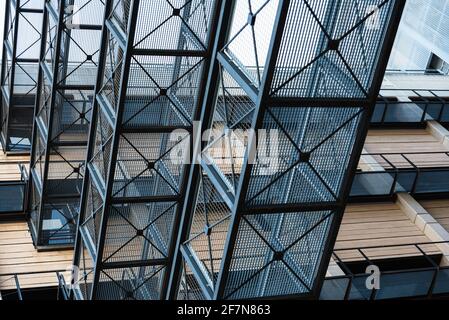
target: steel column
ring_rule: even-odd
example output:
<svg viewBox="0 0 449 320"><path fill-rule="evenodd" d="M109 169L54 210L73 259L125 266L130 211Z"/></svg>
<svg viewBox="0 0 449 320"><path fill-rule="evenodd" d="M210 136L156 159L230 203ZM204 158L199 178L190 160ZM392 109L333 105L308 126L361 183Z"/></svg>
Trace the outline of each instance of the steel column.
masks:
<svg viewBox="0 0 449 320"><path fill-rule="evenodd" d="M189 163L178 162L171 156L176 152L184 150L199 114L206 83L216 28L219 1L208 1L188 0L174 4L170 1L155 2L122 0L109 7L103 32L102 57L105 61L99 72L88 150L87 170L84 181L75 262L81 269L75 277L74 296L79 299L160 299L165 297L179 221L179 216L184 198ZM185 136L178 136L171 132L176 129L182 129Z"/></svg>
<svg viewBox="0 0 449 320"><path fill-rule="evenodd" d="M99 0L68 0L57 2L47 0L44 11L43 37L39 72L38 97L36 104L36 110L30 171L30 201L29 206L30 224L35 245L39 249L48 249L69 248L73 246L75 234L87 142L87 134L89 129L92 98L95 83L99 46L98 42L102 27L95 23L100 21L105 6Z"/></svg>
<svg viewBox="0 0 449 320"><path fill-rule="evenodd" d="M37 84L37 77L39 46L41 42L40 24L42 23L43 7L43 0L36 1L6 0L5 5L5 21L4 26L1 80L1 98L0 102L1 108L0 112L1 116L1 142L4 152L11 153L28 153L30 149L31 131L33 116L33 110Z"/></svg>
<svg viewBox="0 0 449 320"><path fill-rule="evenodd" d="M206 96L210 103L203 106L209 118L203 119L210 128L218 129L219 134L214 134L201 149L202 161L200 167L192 170L183 215L182 229L178 239L178 249L168 298L227 299L289 297L317 298L327 268L365 136L369 118L375 103L404 2L400 0L363 2L341 0L316 3L267 0L263 3L238 3L231 24L234 30L228 42L215 49L217 53L215 85L209 87ZM280 136L269 144L269 148L280 151L270 161L277 160L275 168L266 169L267 164L258 152L263 145L259 129L274 130ZM233 146L233 129L255 129L256 135L249 134L248 142ZM259 30L272 30L270 45L266 48ZM232 151L220 156L218 151L226 149L227 143ZM238 111L242 114L235 120ZM266 24L262 29L260 21Z"/></svg>

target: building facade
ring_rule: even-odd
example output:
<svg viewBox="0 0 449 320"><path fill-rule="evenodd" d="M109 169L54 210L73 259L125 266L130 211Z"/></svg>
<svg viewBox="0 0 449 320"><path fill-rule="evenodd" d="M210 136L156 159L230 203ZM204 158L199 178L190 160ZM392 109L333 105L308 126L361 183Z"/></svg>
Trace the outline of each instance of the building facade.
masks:
<svg viewBox="0 0 449 320"><path fill-rule="evenodd" d="M449 41L447 38L447 33L449 29L449 1L443 0L413 0L406 3L397 38L389 64L389 69L396 70L402 70L436 72L448 74L449 70Z"/></svg>
<svg viewBox="0 0 449 320"><path fill-rule="evenodd" d="M10 153L30 152L31 142L34 103L37 91L37 79L39 59L39 50L41 43L41 29L43 13L43 0L30 1L18 0L16 1L5 1L5 13L2 58L1 85L2 94L1 109L1 143L4 151Z"/></svg>
<svg viewBox="0 0 449 320"><path fill-rule="evenodd" d="M2 131L17 141L8 124L15 123L9 97L20 95L19 103L26 102L16 84L35 69L34 84L28 93L32 102L31 156L7 153L0 167L0 249L0 292L3 299L25 299L32 297L89 300L168 300L269 299L375 300L405 298L442 297L449 295L449 173L449 87L444 63L448 50L440 36L447 22L445 1L361 0L290 1L286 0L214 1L188 0L45 0L39 7L28 8L26 1L10 0L7 5L2 73ZM32 13L42 20L34 61L22 56L20 47L31 38L19 26L19 14ZM11 167L21 168L13 176Z"/></svg>

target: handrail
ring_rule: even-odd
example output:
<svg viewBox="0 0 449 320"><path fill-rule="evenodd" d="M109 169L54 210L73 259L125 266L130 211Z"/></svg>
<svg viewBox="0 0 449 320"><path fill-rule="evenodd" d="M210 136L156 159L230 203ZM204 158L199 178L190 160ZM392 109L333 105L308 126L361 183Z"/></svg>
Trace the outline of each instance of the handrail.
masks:
<svg viewBox="0 0 449 320"><path fill-rule="evenodd" d="M441 71L442 70L430 69L387 69L386 72L387 76L389 74L387 73L394 74L426 74L430 73L433 75L440 75L444 76L446 74Z"/></svg>
<svg viewBox="0 0 449 320"><path fill-rule="evenodd" d="M20 287L20 283L17 275L14 275L14 278L16 286L18 298L18 300L23 300L22 291Z"/></svg>
<svg viewBox="0 0 449 320"><path fill-rule="evenodd" d="M18 276L29 275L48 274L55 273L55 274L64 272L68 271L65 269L55 269L57 270L47 271L43 271L25 272L20 272L4 273L0 273L0 277L12 277L16 275Z"/></svg>
<svg viewBox="0 0 449 320"><path fill-rule="evenodd" d="M449 98L449 86L448 89L421 89L401 88L383 88L379 91L382 92L411 92L417 95L416 96L416 97L411 96L411 98L424 98L422 99L431 98L438 98L442 100L440 101L444 101L449 102L443 98ZM379 98L392 98L390 97L385 95L379 94ZM386 102L402 102L404 101L386 100ZM437 94L438 93L444 93L442 92L447 93L442 97ZM429 96L423 96L424 91L430 94ZM429 100L433 103L435 101Z"/></svg>
<svg viewBox="0 0 449 320"><path fill-rule="evenodd" d="M371 119L371 125L379 125L403 123L412 124L419 124L423 125L427 120L435 120L441 122L449 122L448 112L449 106L449 90L421 90L399 89L382 89L384 95L379 96ZM388 99L390 97L385 95L391 92L392 97L397 92L410 92L410 101L403 101ZM445 92L444 97L439 96L437 92ZM428 92L430 96L424 96L422 92ZM406 107L403 110L398 108L402 106ZM414 111L409 108L413 108L414 105L416 107Z"/></svg>
<svg viewBox="0 0 449 320"><path fill-rule="evenodd" d="M449 89L420 89L389 88L381 90L371 120L371 125L379 126L380 125L396 125L400 123L405 124L415 124L424 125L427 120L436 120L440 122L449 122ZM397 99L398 93L406 95L411 101L400 101ZM403 109L399 108L403 105ZM412 109L415 105L415 110Z"/></svg>
<svg viewBox="0 0 449 320"><path fill-rule="evenodd" d="M20 284L20 276L54 274L56 275L57 285L59 288L61 281L61 276L63 279L62 273L68 270L62 270L44 271L27 272L5 273L0 273L0 278L7 278L2 281L1 280L0 285L5 283L9 281L13 282L15 286L15 289L8 289L8 291L14 291L17 296L17 300L24 300L23 294L29 291L36 290L40 290L37 288L32 288L28 289L26 288L22 288ZM13 293L8 293L8 295L15 294ZM6 297L6 295L3 296Z"/></svg>
<svg viewBox="0 0 449 320"><path fill-rule="evenodd" d="M420 247L427 245L449 244L449 241L438 241L434 242L427 242L407 244L370 246L355 248L350 248L334 249L333 255L345 273L342 275L326 277L324 281L329 282L342 279L348 282L340 285L336 285L339 289L334 293L332 286L326 292L326 287L322 290L322 294L336 298L346 300L350 300L353 287L356 294L360 294L358 285L356 284L355 279L372 277L372 273L362 273L354 274L346 264L335 252L354 250L362 253L361 255L369 265L373 265L373 261L366 255L366 250L373 249L399 248L406 247L413 247L417 248L420 256L425 257L429 264L428 267L412 267L400 270L380 271L379 277L386 276L399 276L402 274L411 274L421 272L431 272L431 279L424 280L428 286L423 290L422 294L414 293L417 296L426 296L430 297L435 294L447 293L440 290L435 292L438 277L441 272L449 270L449 267L441 267L435 263L425 251ZM365 287L366 293L363 297L368 300L376 300L378 292L382 292L383 286L379 289ZM396 296L390 294L389 298L399 298L403 297L399 291ZM387 286L387 290L392 290L392 287Z"/></svg>
<svg viewBox="0 0 449 320"><path fill-rule="evenodd" d="M449 152L418 152L414 153L365 153L361 155L359 165L351 191L350 198L350 202L376 198L379 199L390 199L398 192L408 192L413 195L418 196L425 196L449 193L449 182L447 179L449 172ZM363 166L370 166L370 164L376 166L364 171ZM431 155L438 155L432 159ZM420 155L419 159L414 158Z"/></svg>
<svg viewBox="0 0 449 320"><path fill-rule="evenodd" d="M397 248L404 247L417 246L415 245L421 246L428 245L445 244L449 244L449 241L436 241L432 242L421 242L415 243L401 244L393 245L395 244L389 245L382 245L372 246L356 247L346 248L334 249L333 251L341 251L360 250L358 249L365 250L373 249L390 248Z"/></svg>
<svg viewBox="0 0 449 320"><path fill-rule="evenodd" d="M366 273L353 274L350 270L346 265L347 261L342 260L340 256L336 253L343 251L355 251L359 252L365 261L370 265L374 264L372 260L366 255L366 250L379 249L400 248L409 247L413 247L418 249L419 255L409 255L412 256L420 256L425 257L427 261L431 261L428 254L423 251L421 247L429 245L449 244L449 241L440 241L436 242L432 242L418 243L395 245L385 245L362 247L354 248L350 248L334 249L332 254L336 259L339 262L343 265L345 270L347 270L349 276L366 275ZM411 270L415 271L420 270L432 270L436 268L441 268L433 263L429 263L433 266L429 267L413 268L403 270L387 271L381 273L388 274L392 273L403 272L407 270Z"/></svg>
<svg viewBox="0 0 449 320"><path fill-rule="evenodd" d="M19 168L21 176L21 181L23 182L27 182L29 180L28 171L24 163L18 163Z"/></svg>
<svg viewBox="0 0 449 320"><path fill-rule="evenodd" d="M431 151L425 152L427 151L424 151L420 152L392 152L374 153L362 153L362 155L414 155L414 154L418 155L437 154L449 154L449 151Z"/></svg>
<svg viewBox="0 0 449 320"><path fill-rule="evenodd" d="M384 172L390 170L409 170L413 168L415 170L429 169L448 168L449 170L449 152L441 151L433 151L429 152L404 152L368 153L361 153L361 159L364 157L379 157L388 164L389 167L382 167L385 171L381 170L377 171L368 171L371 172ZM411 157L420 155L425 156L435 155L439 155L447 157L448 163L447 167L445 166L429 166L431 167L424 166L423 168L423 164L427 164L425 160L417 162L412 160ZM400 157L406 161L403 163L407 163L412 168L402 168L397 166L398 160L387 159L387 157L393 157L395 156ZM382 166L382 163L376 161L372 163L370 162L364 162L370 164L374 164ZM361 173L369 173L363 171Z"/></svg>
<svg viewBox="0 0 449 320"><path fill-rule="evenodd" d="M59 294L62 293L64 301L65 300L69 300L70 294L68 290L67 289L67 285L64 277L61 273L57 272L56 272L58 280L58 300L60 300L59 297L60 297Z"/></svg>

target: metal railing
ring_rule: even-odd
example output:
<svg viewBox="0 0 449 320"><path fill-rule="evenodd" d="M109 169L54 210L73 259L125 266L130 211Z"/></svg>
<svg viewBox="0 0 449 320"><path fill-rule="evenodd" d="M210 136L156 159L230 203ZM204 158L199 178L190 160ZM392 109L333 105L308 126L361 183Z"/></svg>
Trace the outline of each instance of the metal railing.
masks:
<svg viewBox="0 0 449 320"><path fill-rule="evenodd" d="M61 289L61 280L63 277L61 273L66 270L58 270L56 271L48 271L28 272L10 273L0 274L0 296L2 300L26 300L27 298L40 299L50 299L59 300L66 299L65 293ZM50 277L54 276L54 283L48 282L46 286L40 285L39 282L46 276ZM41 294L45 291L51 291L52 288L59 291L54 291L55 295L50 294L50 296ZM30 284L33 280L29 281L34 277L38 279L35 284ZM28 278L29 284L23 285L25 278Z"/></svg>
<svg viewBox="0 0 449 320"><path fill-rule="evenodd" d="M449 152L419 152L417 153L392 153L370 154L363 154L361 160L365 159L369 156L374 162L360 162L359 168L363 165L374 165L375 167L368 171L358 170L353 183L350 196L352 200L361 200L374 197L389 198L399 192L408 192L413 195L418 196L449 193Z"/></svg>
<svg viewBox="0 0 449 320"><path fill-rule="evenodd" d="M449 241L395 245L365 247L361 248L334 249L333 257L345 275L326 277L321 293L320 300L381 300L407 298L429 298L433 296L449 295L449 266L440 266L439 261L442 255L438 247L449 245ZM378 281L377 286L366 285L372 280L373 273L367 271L359 273L351 271L350 263L357 263L363 267L374 266L379 268ZM370 255L370 251L382 251L384 255L388 256L387 251L393 249L403 250L407 249L412 252L406 256L398 254L382 259L373 259ZM385 272L381 270L381 265L387 262L394 262L394 258L398 260L398 267L387 267ZM340 256L350 252L355 253L361 258L357 260L352 257L349 262ZM410 262L409 266L402 267L406 262L406 258L413 259L421 259L420 264Z"/></svg>
<svg viewBox="0 0 449 320"><path fill-rule="evenodd" d="M0 218L4 214L20 214L24 213L26 197L26 186L28 178L27 171L26 167L24 163L18 163L18 173L20 177L18 180L12 180L0 181ZM4 164L6 165L8 163L0 163L0 166Z"/></svg>
<svg viewBox="0 0 449 320"><path fill-rule="evenodd" d="M371 126L377 126L406 124L413 125L424 125L426 121L435 120L444 123L449 123L449 90L389 89L385 89L381 91L383 95L379 97L371 119ZM411 101L400 101L396 98L399 94L407 96Z"/></svg>
<svg viewBox="0 0 449 320"><path fill-rule="evenodd" d="M445 75L445 74L442 70L434 69L387 69L386 71L387 75L390 74L424 74L441 75Z"/></svg>
<svg viewBox="0 0 449 320"><path fill-rule="evenodd" d="M68 289L67 284L63 275L59 272L57 272L58 284L58 291L57 300L69 300L70 298L70 293Z"/></svg>

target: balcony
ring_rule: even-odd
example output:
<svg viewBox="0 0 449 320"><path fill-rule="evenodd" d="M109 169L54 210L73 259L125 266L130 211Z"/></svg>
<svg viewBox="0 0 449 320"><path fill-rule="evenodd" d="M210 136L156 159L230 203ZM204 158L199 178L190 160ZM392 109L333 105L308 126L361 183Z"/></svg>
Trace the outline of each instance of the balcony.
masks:
<svg viewBox="0 0 449 320"><path fill-rule="evenodd" d="M362 159L367 158L373 160L378 169L367 171L358 170L353 183L350 195L353 201L358 200L365 200L368 198L390 198L395 194L399 192L407 192L417 196L426 196L449 193L449 152L436 152L432 153L420 152L415 153L400 153L366 154L362 155Z"/></svg>
<svg viewBox="0 0 449 320"><path fill-rule="evenodd" d="M26 188L27 178L28 156L18 156L20 155L6 157L3 153L0 156L0 220L14 217L15 216L24 214Z"/></svg>
<svg viewBox="0 0 449 320"><path fill-rule="evenodd" d="M434 250L436 246L446 244L448 242L434 243L430 242L400 245L391 245L351 248L335 250L333 256L337 263L344 271L344 275L325 278L320 300L382 300L408 298L425 298L439 296L447 296L449 292L449 266L440 266L441 260L441 254ZM367 267L373 265L377 266L382 270L379 276L380 284L380 289L371 289L365 284L372 274L365 271ZM398 254L395 258L383 259L379 257L371 257L377 253L393 249L407 252L408 257ZM350 257L359 256L360 260L355 262Z"/></svg>
<svg viewBox="0 0 449 320"><path fill-rule="evenodd" d="M72 264L73 250L63 251L41 252L36 251L33 245L28 224L24 221L17 221L13 222L0 222L0 295L5 301L10 299L17 300L26 299L33 294L38 294L40 299L45 299L45 293L48 290L56 295L55 288L58 288L58 281L57 272L63 273L68 277L70 272L69 268Z"/></svg>
<svg viewBox="0 0 449 320"><path fill-rule="evenodd" d="M381 94L375 107L371 122L372 127L400 126L402 127L407 126L414 127L425 126L426 121L435 120L443 124L449 124L449 90L409 90L391 89L389 90L382 90ZM401 100L397 99L400 95Z"/></svg>

